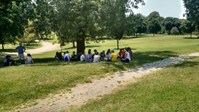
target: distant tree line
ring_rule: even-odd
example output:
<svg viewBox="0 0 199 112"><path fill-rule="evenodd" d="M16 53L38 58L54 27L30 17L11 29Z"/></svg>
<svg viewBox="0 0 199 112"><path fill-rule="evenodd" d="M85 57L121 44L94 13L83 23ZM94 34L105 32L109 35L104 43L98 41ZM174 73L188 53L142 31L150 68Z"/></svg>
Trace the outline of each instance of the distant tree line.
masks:
<svg viewBox="0 0 199 112"><path fill-rule="evenodd" d="M153 12L146 17L141 14L134 14L132 10L134 8L138 8L138 4L144 4L144 0L0 0L0 44L2 45L2 49L4 48L4 44L9 43L14 43L17 41L25 42L33 40L37 38L45 38L49 36L53 32L57 35L59 40L62 46L67 42L72 42L77 44L77 52L84 52L85 48L85 41L99 39L104 37L113 38L117 40L117 48L119 48L119 41L125 36L136 36L142 33L149 33L158 34L156 33L177 34L192 33L195 29L199 29L198 20L198 15L197 11L199 10L199 6L191 6L196 5L198 1L190 0L184 0L187 10L186 14L188 19L181 19L170 17L165 18L161 17L158 12ZM194 7L194 9L189 9L190 7Z"/></svg>

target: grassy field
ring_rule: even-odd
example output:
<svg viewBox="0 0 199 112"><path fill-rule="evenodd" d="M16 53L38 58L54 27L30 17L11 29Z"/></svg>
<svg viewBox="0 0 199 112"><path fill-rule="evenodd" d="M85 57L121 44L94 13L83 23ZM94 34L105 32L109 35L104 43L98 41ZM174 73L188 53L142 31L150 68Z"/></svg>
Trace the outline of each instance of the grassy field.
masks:
<svg viewBox="0 0 199 112"><path fill-rule="evenodd" d="M199 109L199 94L198 96L199 88L199 76L198 78L199 70L198 72L199 66L199 58L195 59L189 60L181 64L176 65L172 66L160 71L146 76L138 80L138 82L121 88L110 95L108 95L97 101L92 101L78 109L74 109L73 112L197 112Z"/></svg>
<svg viewBox="0 0 199 112"><path fill-rule="evenodd" d="M11 109L16 106L24 103L29 101L33 101L38 98L43 98L51 93L53 94L58 92L62 90L70 90L71 87L73 87L79 83L85 83L90 82L93 77L102 77L108 74L105 73L111 73L116 71L125 70L131 67L135 67L147 63L163 59L164 58L181 54L191 53L194 52L198 52L199 43L199 39L186 39L181 36L160 36L156 35L155 37L146 36L142 38L124 39L120 41L120 47L131 47L135 53L135 57L132 62L128 64L124 64L120 62L112 63L108 62L92 63L88 63L72 62L68 63L60 62L56 62L53 60L56 51L35 55L33 55L34 61L35 63L31 65L25 65L6 67L1 66L0 71L0 111ZM90 42L90 44L87 44L87 50L89 48L93 50L96 49L99 51L110 49L115 49L116 45L116 40L106 40L98 43ZM70 53L76 49L71 48L70 49L71 45L66 45L64 51L69 50Z"/></svg>

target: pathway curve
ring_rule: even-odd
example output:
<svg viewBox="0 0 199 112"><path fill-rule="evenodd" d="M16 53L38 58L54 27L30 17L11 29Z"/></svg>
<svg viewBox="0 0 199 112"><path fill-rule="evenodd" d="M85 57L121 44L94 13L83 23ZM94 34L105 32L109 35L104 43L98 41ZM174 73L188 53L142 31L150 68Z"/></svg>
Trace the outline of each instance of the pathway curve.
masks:
<svg viewBox="0 0 199 112"><path fill-rule="evenodd" d="M51 51L55 50L59 50L60 49L60 45L58 44L53 44L49 42L41 41L42 47L35 49L26 50L26 53L34 54L38 54Z"/></svg>
<svg viewBox="0 0 199 112"><path fill-rule="evenodd" d="M25 51L25 54L29 53L32 54L41 54L42 53L51 51L56 50L60 50L60 45L58 44L53 44L49 42L42 41L40 42L42 46L42 47L34 49L30 49ZM3 56L7 54L11 55L12 56L17 56L17 52L5 52L0 56Z"/></svg>
<svg viewBox="0 0 199 112"><path fill-rule="evenodd" d="M173 57L167 58L163 60L152 63L145 64L141 67L128 70L129 71L118 72L113 75L102 78L98 80L93 80L92 83L80 84L75 87L69 92L63 92L59 94L54 95L50 95L45 99L41 99L37 100L35 105L31 106L24 105L18 110L16 111L27 112L54 112L62 110L66 110L70 108L70 106L80 106L86 103L87 101L95 99L106 94L110 94L113 90L117 88L121 85L125 85L129 82L136 82L136 79L148 74L149 73L154 72L163 68L171 65L180 63L187 59L188 59L199 56L199 53L191 53L193 54L186 55L182 55L178 57Z"/></svg>

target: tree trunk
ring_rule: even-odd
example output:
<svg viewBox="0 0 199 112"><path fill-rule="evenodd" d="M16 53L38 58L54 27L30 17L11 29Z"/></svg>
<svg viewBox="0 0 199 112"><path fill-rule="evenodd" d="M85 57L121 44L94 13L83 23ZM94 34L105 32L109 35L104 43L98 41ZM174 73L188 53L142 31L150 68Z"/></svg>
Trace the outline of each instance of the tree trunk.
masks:
<svg viewBox="0 0 199 112"><path fill-rule="evenodd" d="M85 39L83 38L81 38L75 42L77 42L77 53L84 53L85 47Z"/></svg>
<svg viewBox="0 0 199 112"><path fill-rule="evenodd" d="M75 41L73 41L72 44L73 44L73 48L77 47L75 45Z"/></svg>
<svg viewBox="0 0 199 112"><path fill-rule="evenodd" d="M117 49L119 49L119 39L117 37Z"/></svg>
<svg viewBox="0 0 199 112"><path fill-rule="evenodd" d="M182 34L182 32L180 28L178 26L177 28L179 32L179 34Z"/></svg>
<svg viewBox="0 0 199 112"><path fill-rule="evenodd" d="M4 44L2 42L2 50L6 49L4 48Z"/></svg>
<svg viewBox="0 0 199 112"><path fill-rule="evenodd" d="M190 34L190 38L192 38L192 31Z"/></svg>

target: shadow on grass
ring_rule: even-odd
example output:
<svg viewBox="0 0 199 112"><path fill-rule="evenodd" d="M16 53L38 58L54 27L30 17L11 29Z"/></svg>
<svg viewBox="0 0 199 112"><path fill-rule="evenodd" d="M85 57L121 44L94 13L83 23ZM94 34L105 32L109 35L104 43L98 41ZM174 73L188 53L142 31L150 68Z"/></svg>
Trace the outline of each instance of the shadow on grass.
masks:
<svg viewBox="0 0 199 112"><path fill-rule="evenodd" d="M199 62L187 61L183 62L183 63L172 66L173 67L180 68L193 67L199 66Z"/></svg>
<svg viewBox="0 0 199 112"><path fill-rule="evenodd" d="M199 39L199 37L184 37L184 39Z"/></svg>
<svg viewBox="0 0 199 112"><path fill-rule="evenodd" d="M122 65L131 67L132 66L138 66L142 65L146 63L150 63L156 61L157 61L170 57L174 57L178 56L175 52L169 51L152 51L150 52L135 52L133 61L129 64L122 64ZM44 63L54 62L50 64L47 65L51 66L63 64L63 65L70 64L76 65L77 64L86 64L83 62L65 62L61 61L59 62L55 62L53 58L44 58L40 59L34 59L35 62ZM119 63L105 62L104 64L116 66L121 67L121 66L117 64Z"/></svg>
<svg viewBox="0 0 199 112"><path fill-rule="evenodd" d="M161 60L169 57L174 57L178 55L174 52L168 51L152 51L150 52L137 52L133 55L135 55L133 60L129 63L115 62L100 62L106 67L113 66L119 70L125 70L127 68L132 68L138 66L140 66L144 64L153 62ZM33 66L63 66L70 65L85 64L89 64L91 63L77 62L79 61L75 62L69 62L59 61L55 61L53 57L51 58L34 58L34 64L30 65Z"/></svg>
<svg viewBox="0 0 199 112"><path fill-rule="evenodd" d="M16 49L3 49L5 50L1 49L0 48L0 52L16 52Z"/></svg>
<svg viewBox="0 0 199 112"><path fill-rule="evenodd" d="M168 51L152 51L150 52L136 52L133 60L135 65L138 66L148 63L154 62L157 61L170 57L174 57L178 56L176 52Z"/></svg>

